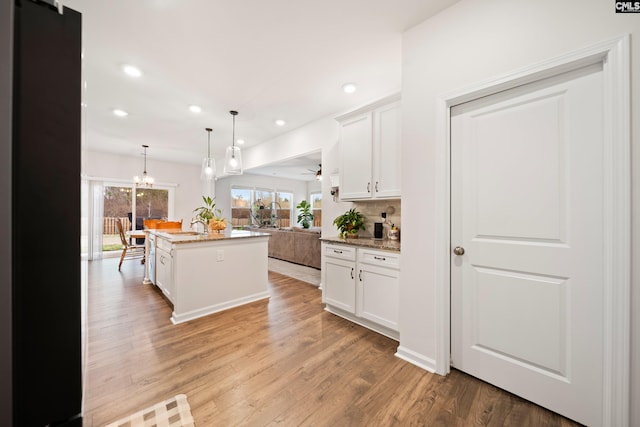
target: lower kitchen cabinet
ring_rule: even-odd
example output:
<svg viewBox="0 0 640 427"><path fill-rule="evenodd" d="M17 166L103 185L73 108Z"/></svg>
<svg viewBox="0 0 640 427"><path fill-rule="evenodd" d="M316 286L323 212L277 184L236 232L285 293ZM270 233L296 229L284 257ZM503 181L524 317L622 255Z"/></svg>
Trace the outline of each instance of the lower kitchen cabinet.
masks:
<svg viewBox="0 0 640 427"><path fill-rule="evenodd" d="M173 259L171 250L161 247L161 243L165 241L162 239L158 239L158 246L156 250L156 265L155 284L172 303L173 301L174 280L173 275Z"/></svg>
<svg viewBox="0 0 640 427"><path fill-rule="evenodd" d="M352 247L344 247L329 245L325 245L324 252L324 262L323 269L325 273L325 282L323 286L323 302L331 305L352 314L356 314L356 283L355 279L356 271L356 249Z"/></svg>
<svg viewBox="0 0 640 427"><path fill-rule="evenodd" d="M380 252L376 252L358 249L358 269L357 300L359 304L355 313L361 317L396 331L399 329L398 323L399 313L399 283L400 279L399 262L399 255Z"/></svg>
<svg viewBox="0 0 640 427"><path fill-rule="evenodd" d="M323 289L323 301L326 305L328 311L395 339L399 338L398 334L399 310L400 254L395 252L375 250L344 245L323 244L323 270L324 274Z"/></svg>

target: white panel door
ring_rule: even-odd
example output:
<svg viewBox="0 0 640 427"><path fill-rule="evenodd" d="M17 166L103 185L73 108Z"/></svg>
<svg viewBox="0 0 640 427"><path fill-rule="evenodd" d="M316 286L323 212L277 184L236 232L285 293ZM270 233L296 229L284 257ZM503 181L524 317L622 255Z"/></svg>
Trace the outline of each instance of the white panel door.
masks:
<svg viewBox="0 0 640 427"><path fill-rule="evenodd" d="M451 359L454 367L584 424L595 426L602 424L603 344L603 119L603 97L602 66L597 64L454 107L451 116L452 201L451 260ZM464 248L464 255L453 254L454 247Z"/></svg>

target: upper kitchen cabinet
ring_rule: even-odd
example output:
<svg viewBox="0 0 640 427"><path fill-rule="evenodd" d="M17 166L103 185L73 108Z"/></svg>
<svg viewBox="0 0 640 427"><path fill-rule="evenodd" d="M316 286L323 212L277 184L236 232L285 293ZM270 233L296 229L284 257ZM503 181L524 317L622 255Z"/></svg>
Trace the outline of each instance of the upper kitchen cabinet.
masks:
<svg viewBox="0 0 640 427"><path fill-rule="evenodd" d="M400 95L396 94L336 118L340 125L340 198L345 201L356 200L401 198L400 174L401 163L400 152L401 110Z"/></svg>

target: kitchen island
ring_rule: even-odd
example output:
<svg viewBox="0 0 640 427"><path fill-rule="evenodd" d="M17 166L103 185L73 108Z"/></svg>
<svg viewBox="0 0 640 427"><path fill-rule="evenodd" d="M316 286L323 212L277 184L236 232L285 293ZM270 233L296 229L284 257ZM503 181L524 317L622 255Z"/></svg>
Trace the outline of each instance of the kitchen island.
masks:
<svg viewBox="0 0 640 427"><path fill-rule="evenodd" d="M172 322L176 324L258 300L269 298L268 283L268 246L269 234L242 230L226 230L224 234L212 233L207 234L190 231L163 231L149 230L147 241L147 258L144 283L156 285L173 305Z"/></svg>

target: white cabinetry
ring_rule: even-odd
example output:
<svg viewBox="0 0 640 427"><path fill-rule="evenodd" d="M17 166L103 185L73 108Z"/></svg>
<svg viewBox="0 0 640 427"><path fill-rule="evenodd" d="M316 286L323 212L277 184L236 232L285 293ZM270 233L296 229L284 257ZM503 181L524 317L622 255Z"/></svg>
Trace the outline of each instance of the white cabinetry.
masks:
<svg viewBox="0 0 640 427"><path fill-rule="evenodd" d="M400 254L364 249L358 249L358 272L357 295L358 306L356 312L361 317L396 331L399 329L398 323L399 313L399 282L400 278L399 265Z"/></svg>
<svg viewBox="0 0 640 427"><path fill-rule="evenodd" d="M330 245L324 245L325 262L323 267L325 275L325 283L323 289L323 302L334 306L351 314L355 314L356 310L356 283L355 279L356 271L356 248Z"/></svg>
<svg viewBox="0 0 640 427"><path fill-rule="evenodd" d="M150 233L147 233L145 244L146 245L145 252L146 261L145 264L146 277L144 283L147 284L155 284L156 280L156 236Z"/></svg>
<svg viewBox="0 0 640 427"><path fill-rule="evenodd" d="M171 242L161 238L157 240L156 257L156 279L155 283L169 300L173 302L174 279L173 274L173 252Z"/></svg>
<svg viewBox="0 0 640 427"><path fill-rule="evenodd" d="M401 194L400 175L401 164L400 151L401 114L400 109L400 95L394 95L352 112L343 115L336 118L340 124L340 198L345 201L354 200L399 198Z"/></svg>
<svg viewBox="0 0 640 427"><path fill-rule="evenodd" d="M327 306L327 310L392 338L398 339L399 321L399 312L400 254L395 252L375 250L366 248L357 248L353 246L323 243L323 301Z"/></svg>

